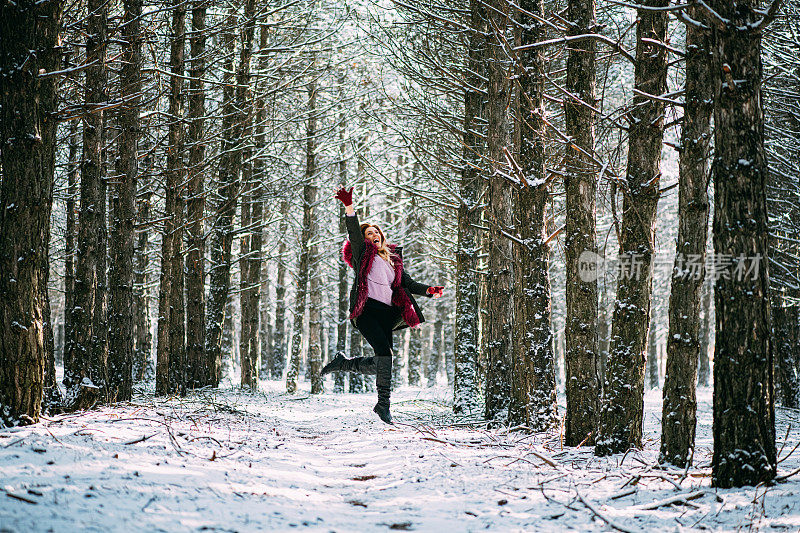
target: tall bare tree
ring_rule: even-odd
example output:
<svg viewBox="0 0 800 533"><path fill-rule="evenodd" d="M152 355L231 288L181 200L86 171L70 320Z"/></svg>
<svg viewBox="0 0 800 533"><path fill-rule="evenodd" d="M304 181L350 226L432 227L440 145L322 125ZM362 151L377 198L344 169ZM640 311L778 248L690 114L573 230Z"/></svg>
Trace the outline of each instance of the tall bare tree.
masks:
<svg viewBox="0 0 800 533"><path fill-rule="evenodd" d="M482 131L483 101L484 97L482 69L485 41L482 34L485 30L484 4L479 0L471 0L469 4L469 17L468 54L466 65L467 82L464 90L463 161L459 189L460 200L457 212L458 240L456 247L456 306L453 387L453 410L457 413L476 411L479 391L478 374L479 309L478 258L480 250L479 239L476 229L481 219L481 207L480 200L483 184L481 169L486 167L481 162L484 145Z"/></svg>
<svg viewBox="0 0 800 533"><path fill-rule="evenodd" d="M191 387L201 387L210 383L208 363L204 356L205 342L205 230L204 217L206 194L204 187L206 164L205 160L206 144L204 138L206 109L204 80L206 73L206 22L207 0L197 0L192 5L192 31L190 37L190 45L187 143L188 153L187 180L187 218L186 295L186 339L187 385Z"/></svg>
<svg viewBox="0 0 800 533"><path fill-rule="evenodd" d="M186 376L184 278L183 238L185 219L185 164L184 159L185 139L183 122L184 118L185 23L187 9L185 2L174 2L172 12L172 27L170 50L170 75L168 146L166 161L165 191L166 217L162 239L162 258L159 309L156 379L156 394L184 393L186 389Z"/></svg>
<svg viewBox="0 0 800 533"><path fill-rule="evenodd" d="M142 47L141 22L142 0L125 0L122 29L124 44L120 76L121 98L125 103L119 114L118 123L120 130L118 140L117 174L110 198L112 218L112 230L110 242L111 258L109 273L109 358L108 373L109 400L114 401L126 401L131 399L132 393L134 333L134 228L136 213L136 200L138 173L138 145L141 132L139 122L142 83L141 79Z"/></svg>
<svg viewBox="0 0 800 533"><path fill-rule="evenodd" d="M655 253L655 232L656 210L660 192L661 155L665 121L664 113L665 103L659 97L666 92L667 66L667 50L664 44L667 33L667 0L643 0L637 14L635 71L635 91L632 108L628 114L630 120L627 170L623 190L623 214L620 245L620 273L612 322L611 346L606 370L604 400L600 415L595 453L602 456L625 451L631 447L641 447L644 410L644 371L650 316L653 260Z"/></svg>
<svg viewBox="0 0 800 533"><path fill-rule="evenodd" d="M46 289L49 268L48 247L53 191L55 156L57 77L42 75L58 70L61 62L58 36L63 6L61 1L38 2L24 0L5 4L0 9L0 32L3 36L0 68L3 72L3 88L0 92L0 130L2 177L0 186L0 321L0 428L38 422L42 402L44 367L48 355L44 328L48 303Z"/></svg>
<svg viewBox="0 0 800 533"><path fill-rule="evenodd" d="M761 57L762 30L776 14L780 1L772 1L765 16L757 0L744 0L734 3L723 0L714 0L707 5L712 12L707 18L713 26L711 71L714 85L714 137L715 149L712 171L714 186L713 242L716 257L731 260L733 270L730 276L716 275L715 294L716 329L714 371L712 485L721 488L770 482L776 475L776 461L773 368L770 303L768 258L769 236L766 203L767 164L764 146L764 118L761 99L762 70Z"/></svg>
<svg viewBox="0 0 800 533"><path fill-rule="evenodd" d="M87 5L88 14L86 37L86 63L93 66L86 69L84 102L86 107L97 111L82 116L83 131L81 171L79 228L76 255L76 274L74 292L74 306L69 310L71 331L65 357L72 362L72 367L64 379L67 390L65 404L68 409L86 409L98 401L106 401L107 368L105 334L99 330L106 325L103 314L105 298L105 195L103 155L104 137L104 106L107 100L106 89L107 4L100 1L90 0Z"/></svg>
<svg viewBox="0 0 800 533"><path fill-rule="evenodd" d="M549 192L549 183L545 175L544 52L539 44L544 34L540 21L545 17L543 0L522 0L517 22L518 40L516 110L519 169L516 177L519 182L513 208L514 225L518 238L513 241L515 279L514 284L514 348L509 423L525 425L535 430L547 430L557 423L555 367L551 321L551 290L549 272L549 246L546 233L547 225L546 209Z"/></svg>
<svg viewBox="0 0 800 533"><path fill-rule="evenodd" d="M598 172L593 155L595 148L596 64L596 44L593 38L575 39L568 49L566 86L569 96L564 98L565 132L569 139L564 153L566 204L565 251L566 268L565 379L566 410L565 415L565 445L574 446L584 442L591 445L595 439L599 412L601 387L598 370L598 345L597 330L591 326L598 321L598 280L591 275L581 275L581 257L587 263L586 259L597 252L596 235L596 195ZM570 38L591 34L597 24L595 0L569 0L567 10L567 17L570 22L567 33Z"/></svg>
<svg viewBox="0 0 800 533"><path fill-rule="evenodd" d="M512 187L501 171L509 141L508 110L510 102L510 87L506 75L507 63L505 46L509 24L509 4L502 0L495 0L485 4L487 25L486 38L487 93L485 109L487 124L487 158L492 169L489 179L488 204L486 210L489 229L488 242L489 247L487 280L487 353L485 417L502 423L507 418L511 391L513 300L512 296L513 258L511 242L504 234L512 218Z"/></svg>
<svg viewBox="0 0 800 533"><path fill-rule="evenodd" d="M710 54L708 33L694 24L688 24L686 31L686 62L685 103L681 135L681 147L679 165L679 222L675 265L673 270L669 304L669 324L665 381L663 391L661 461L683 467L689 463L693 455L696 419L696 378L701 345L700 336L702 287L705 279L705 264L709 211L708 191L710 146L710 121L713 110L712 89L710 82ZM695 20L700 19L700 8L693 8L688 15Z"/></svg>

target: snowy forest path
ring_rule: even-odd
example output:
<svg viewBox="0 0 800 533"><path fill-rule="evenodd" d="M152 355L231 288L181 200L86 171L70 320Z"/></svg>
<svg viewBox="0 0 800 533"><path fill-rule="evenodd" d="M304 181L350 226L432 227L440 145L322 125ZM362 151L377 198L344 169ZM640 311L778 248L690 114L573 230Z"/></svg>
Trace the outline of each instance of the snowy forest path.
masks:
<svg viewBox="0 0 800 533"><path fill-rule="evenodd" d="M597 459L590 448L561 448L559 432L538 435L442 424L452 417L445 401L447 389L403 388L395 394L394 412L398 425L386 426L370 411L375 398L370 394L285 395L279 392L282 383L263 382L265 391L253 394L230 390L195 393L181 400L154 401L151 395L138 395L133 402L52 419L33 426L0 432L0 492L0 531L25 532L56 530L107 531L334 531L441 530L472 531L609 531L608 521L625 531L712 529L729 531L747 527L800 530L800 475L779 486L715 491L710 489L710 394L700 391L697 466L686 472L656 469L661 391L651 391L646 397L645 450ZM800 412L778 410L778 441L799 442ZM779 475L800 467L800 452L789 455L792 445L783 449Z"/></svg>

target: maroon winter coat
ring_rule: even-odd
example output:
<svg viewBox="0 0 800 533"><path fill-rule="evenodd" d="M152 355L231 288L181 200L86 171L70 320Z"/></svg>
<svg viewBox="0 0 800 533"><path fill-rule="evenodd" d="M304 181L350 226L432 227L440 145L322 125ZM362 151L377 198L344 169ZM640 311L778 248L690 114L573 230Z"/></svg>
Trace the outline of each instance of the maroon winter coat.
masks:
<svg viewBox="0 0 800 533"><path fill-rule="evenodd" d="M348 232L349 240L345 242L342 251L343 260L355 271L356 275L350 294L350 319L354 321L363 311L368 296L367 277L372 267L373 262L378 253L377 246L364 238L360 228L358 216L345 216L346 225ZM414 281L404 270L402 255L402 247L390 244L388 246L396 256L394 263L395 278L392 284L392 304L401 309L401 316L393 326L393 330L399 330L408 327L414 327L424 322L424 317L413 295L432 297L427 291L428 286Z"/></svg>

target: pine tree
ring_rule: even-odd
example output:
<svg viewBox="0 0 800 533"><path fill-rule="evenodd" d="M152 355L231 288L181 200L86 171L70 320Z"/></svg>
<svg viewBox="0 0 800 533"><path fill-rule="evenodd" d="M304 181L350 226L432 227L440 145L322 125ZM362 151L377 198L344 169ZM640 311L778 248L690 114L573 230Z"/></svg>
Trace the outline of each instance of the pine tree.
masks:
<svg viewBox="0 0 800 533"><path fill-rule="evenodd" d="M487 124L487 157L492 168L489 180L487 219L489 227L488 243L489 247L487 281L487 360L485 418L503 423L507 420L511 389L513 302L512 292L513 265L511 241L503 234L512 218L512 189L506 178L500 173L501 162L505 160L504 150L509 144L507 111L510 101L510 89L506 74L506 54L504 47L508 25L508 2L494 1L485 4L488 29L486 33L487 95L485 108Z"/></svg>
<svg viewBox="0 0 800 533"><path fill-rule="evenodd" d="M480 131L483 96L481 89L482 76L480 75L485 43L481 34L485 29L483 4L478 0L471 0L470 4L467 69L468 81L464 90L463 157L464 161L459 186L460 203L457 210L456 281L453 384L453 410L457 413L469 413L477 410L478 396L479 312L478 257L480 250L479 239L475 227L480 222L481 212L479 200L483 189L481 156L483 152L483 141Z"/></svg>
<svg viewBox="0 0 800 533"><path fill-rule="evenodd" d="M93 65L86 69L84 102L87 108L100 109L83 117L83 129L80 195L80 207L76 256L76 273L74 289L74 304L70 311L70 329L65 358L71 362L71 367L64 377L66 390L65 407L71 410L85 409L106 398L107 363L104 340L106 332L100 331L105 325L104 309L105 297L105 210L106 198L103 172L104 114L102 107L107 100L106 89L107 4L96 0L90 0L87 5L88 13L86 39L86 63Z"/></svg>
<svg viewBox="0 0 800 533"><path fill-rule="evenodd" d="M686 101L681 132L681 148L679 165L679 224L675 265L673 270L669 304L669 330L667 336L667 356L662 409L662 435L660 461L683 467L688 464L693 454L696 419L696 379L701 347L700 334L702 289L705 277L705 263L709 213L708 188L708 161L710 153L710 121L713 108L710 79L710 55L707 32L693 24L688 24L686 31L686 83L684 91ZM690 269L687 263L690 259L699 263L697 269ZM688 14L696 19L700 17L695 8Z"/></svg>
<svg viewBox="0 0 800 533"><path fill-rule="evenodd" d="M723 488L769 482L775 477L776 460L769 278L768 253L768 233L766 202L767 164L764 147L764 119L761 101L762 66L761 61L761 31L774 15L779 2L773 2L766 17L759 9L759 1L743 0L734 4L724 0L714 0L708 4L714 12L708 19L714 27L712 42L712 77L714 85L714 135L715 153L712 168L714 187L713 241L716 256L731 259L731 276L716 275L715 294L716 329L714 359L714 408L712 472L712 486ZM757 265L758 271L747 275Z"/></svg>
<svg viewBox="0 0 800 533"><path fill-rule="evenodd" d="M514 265L514 348L509 423L523 425L542 432L555 426L558 420L557 413L555 373L551 320L551 301L546 208L549 195L549 183L545 176L544 129L544 50L536 45L542 38L544 33L540 21L544 16L543 0L523 0L518 18L519 39L516 84L517 131L519 167L516 177L519 181L513 208L514 224L518 237L513 243Z"/></svg>
<svg viewBox="0 0 800 533"><path fill-rule="evenodd" d="M569 139L565 149L565 173L566 209L565 246L566 273L565 372L566 378L565 444L572 446L585 442L591 445L596 436L601 386L598 371L598 347L597 330L591 326L598 320L598 290L596 277L580 275L581 262L597 252L595 202L598 173L593 156L595 147L596 68L595 64L596 44L592 38L578 39L568 48L566 89L571 96L564 98L565 132ZM569 22L568 36L574 37L592 33L597 25L595 0L569 0L567 12Z"/></svg>
<svg viewBox="0 0 800 533"><path fill-rule="evenodd" d="M205 160L206 146L204 139L206 109L204 79L206 75L206 22L207 0L198 0L192 4L192 31L190 37L190 51L189 72L187 145L188 153L187 180L187 223L186 284L186 340L187 386L191 388L201 387L211 383L211 370L204 355L206 306L205 287L205 231L204 216L206 196L204 183L206 164Z"/></svg>
<svg viewBox="0 0 800 533"><path fill-rule="evenodd" d="M641 3L645 7L637 11L635 82L636 92L630 114L630 121L627 172L623 194L623 213L620 247L621 272L618 280L616 302L613 314L611 344L607 366L603 406L601 410L595 453L602 456L625 451L631 447L641 447L644 410L644 368L650 319L656 212L660 189L662 140L664 131L664 101L653 98L666 93L667 57L666 49L657 43L665 42L667 29L667 13L662 9L668 5L668 0L648 0Z"/></svg>
<svg viewBox="0 0 800 533"><path fill-rule="evenodd" d="M4 35L0 69L4 89L0 93L0 130L2 177L0 181L0 309L0 428L38 422L42 401L45 360L51 357L45 331L49 305L46 289L49 268L48 245L54 181L57 77L42 75L58 70L60 63L59 32L63 3L59 1L39 2L23 0L4 4L0 9L0 34Z"/></svg>

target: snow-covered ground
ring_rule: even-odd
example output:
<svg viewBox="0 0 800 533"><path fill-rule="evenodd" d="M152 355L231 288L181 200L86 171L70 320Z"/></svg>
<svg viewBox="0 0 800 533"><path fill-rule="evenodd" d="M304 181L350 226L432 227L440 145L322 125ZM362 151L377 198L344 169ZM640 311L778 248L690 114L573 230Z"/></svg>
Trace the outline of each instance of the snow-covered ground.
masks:
<svg viewBox="0 0 800 533"><path fill-rule="evenodd" d="M603 459L593 457L591 448L562 449L559 432L533 435L454 424L446 405L449 394L444 387L431 389L404 388L394 394L395 428L381 423L371 411L374 394L285 395L282 382L264 382L263 392L248 395L234 389L190 395L187 399L154 400L150 395L138 395L132 403L53 418L31 427L0 431L0 519L0 531L27 533L38 531L374 531L397 530L432 531L608 531L613 527L627 531L800 531L800 473L777 486L718 491L710 489L711 423L710 391L701 389L696 466L686 472L659 470L656 466L660 421L660 391L650 391L646 398L646 449ZM782 445L790 425L788 443L780 454L779 474L785 475L800 467L800 451L789 454L800 439L800 412L778 409L778 447Z"/></svg>

